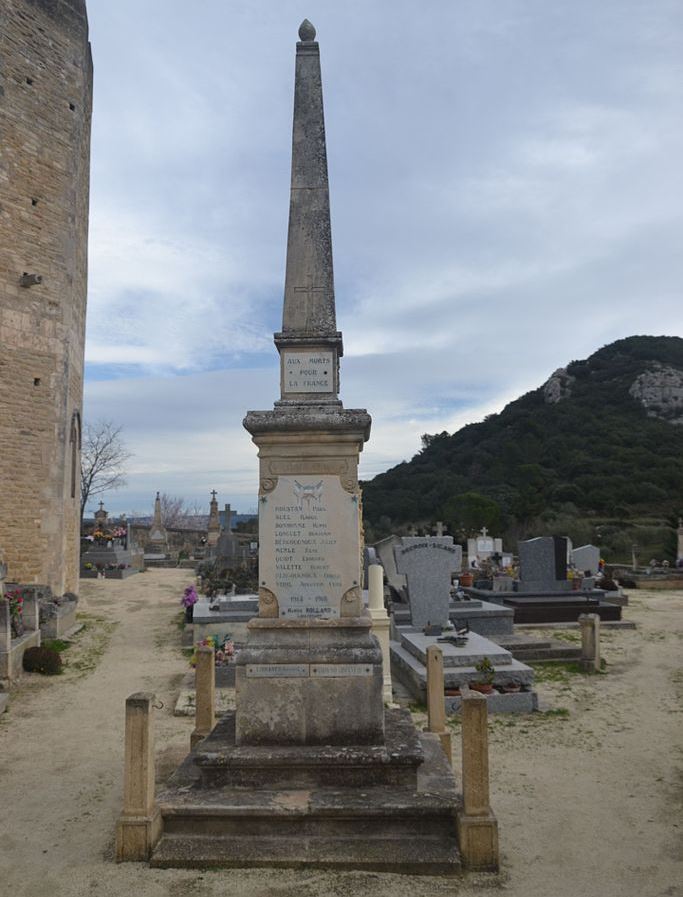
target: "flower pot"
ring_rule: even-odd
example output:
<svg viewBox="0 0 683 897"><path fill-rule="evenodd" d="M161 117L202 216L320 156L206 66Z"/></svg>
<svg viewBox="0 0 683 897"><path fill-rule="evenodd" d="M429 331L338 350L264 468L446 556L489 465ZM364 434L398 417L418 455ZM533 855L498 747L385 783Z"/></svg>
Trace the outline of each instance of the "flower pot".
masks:
<svg viewBox="0 0 683 897"><path fill-rule="evenodd" d="M192 605L185 608L185 623L193 623L193 605Z"/></svg>
<svg viewBox="0 0 683 897"><path fill-rule="evenodd" d="M461 692L459 688L446 688L444 691L444 695L448 697L460 696Z"/></svg>
<svg viewBox="0 0 683 897"><path fill-rule="evenodd" d="M470 573L462 573L459 579L460 586L465 587L472 587L473 583L473 575Z"/></svg>

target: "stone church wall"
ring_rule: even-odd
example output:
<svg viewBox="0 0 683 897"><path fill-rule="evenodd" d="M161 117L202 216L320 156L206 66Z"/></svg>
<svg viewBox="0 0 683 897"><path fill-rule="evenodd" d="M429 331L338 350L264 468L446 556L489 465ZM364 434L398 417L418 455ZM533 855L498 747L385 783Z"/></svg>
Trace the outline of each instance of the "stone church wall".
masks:
<svg viewBox="0 0 683 897"><path fill-rule="evenodd" d="M12 581L48 583L56 594L77 590L79 542L79 452L82 406L86 294L92 70L85 0L4 0L0 9L0 118L3 127L0 154L0 542Z"/></svg>

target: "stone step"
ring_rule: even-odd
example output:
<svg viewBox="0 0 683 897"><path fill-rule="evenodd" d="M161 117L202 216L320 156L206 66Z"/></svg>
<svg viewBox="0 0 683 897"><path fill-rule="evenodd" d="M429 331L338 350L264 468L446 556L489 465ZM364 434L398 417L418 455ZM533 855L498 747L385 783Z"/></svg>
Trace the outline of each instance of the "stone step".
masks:
<svg viewBox="0 0 683 897"><path fill-rule="evenodd" d="M0 691L0 714L4 713L8 705L9 701L9 696L5 691Z"/></svg>
<svg viewBox="0 0 683 897"><path fill-rule="evenodd" d="M380 833L383 838L414 838L417 831L425 838L439 838L455 826L455 804L441 806L437 803L429 806L412 791L408 800L404 792L402 801L391 800L391 794L381 789L368 788L359 794L351 792L320 792L311 799L311 792L303 791L279 792L260 792L256 801L252 792L233 792L233 799L226 802L160 803L164 834L225 838L232 837L273 838L323 838L372 839Z"/></svg>
<svg viewBox="0 0 683 897"><path fill-rule="evenodd" d="M150 865L157 868L183 867L188 868L238 867L311 868L434 875L456 875L461 873L461 860L454 837L394 837L359 835L318 836L306 834L290 837L254 837L250 835L224 837L164 834L152 854Z"/></svg>

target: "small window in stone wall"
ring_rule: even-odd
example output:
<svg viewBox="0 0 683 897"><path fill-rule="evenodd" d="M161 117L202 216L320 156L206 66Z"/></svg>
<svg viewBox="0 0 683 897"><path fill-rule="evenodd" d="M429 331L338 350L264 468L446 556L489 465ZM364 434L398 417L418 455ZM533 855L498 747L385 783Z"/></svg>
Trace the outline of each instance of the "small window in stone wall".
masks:
<svg viewBox="0 0 683 897"><path fill-rule="evenodd" d="M72 416L70 437L71 453L71 497L76 498L77 493L78 473L81 445L81 420L79 411L75 411Z"/></svg>

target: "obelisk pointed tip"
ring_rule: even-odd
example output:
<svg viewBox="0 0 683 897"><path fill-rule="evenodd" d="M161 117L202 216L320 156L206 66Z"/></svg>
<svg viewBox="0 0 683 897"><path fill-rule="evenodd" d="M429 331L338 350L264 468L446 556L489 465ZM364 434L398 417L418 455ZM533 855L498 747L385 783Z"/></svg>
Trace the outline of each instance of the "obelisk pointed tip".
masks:
<svg viewBox="0 0 683 897"><path fill-rule="evenodd" d="M308 19L304 19L300 26L298 31L299 37L302 42L311 42L315 40L316 34L316 29Z"/></svg>

